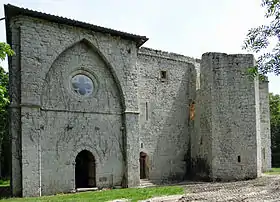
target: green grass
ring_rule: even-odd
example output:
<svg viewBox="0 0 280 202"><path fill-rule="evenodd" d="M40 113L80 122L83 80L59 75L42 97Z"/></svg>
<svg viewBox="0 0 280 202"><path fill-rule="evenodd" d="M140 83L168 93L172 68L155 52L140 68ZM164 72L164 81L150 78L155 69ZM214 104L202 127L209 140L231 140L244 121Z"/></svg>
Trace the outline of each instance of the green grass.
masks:
<svg viewBox="0 0 280 202"><path fill-rule="evenodd" d="M184 188L179 186L161 186L163 187L140 188L115 189L111 190L91 192L78 193L74 194L62 194L53 196L49 196L37 198L18 198L2 199L1 202L3 201L12 202L10 201L21 202L21 201L28 202L55 202L59 201L86 202L103 202L112 200L117 199L129 199L134 202L139 200L143 200L157 196L178 195L184 193Z"/></svg>
<svg viewBox="0 0 280 202"><path fill-rule="evenodd" d="M266 173L266 174L275 175L280 175L280 168L273 168L267 172Z"/></svg>
<svg viewBox="0 0 280 202"><path fill-rule="evenodd" d="M0 180L0 187L5 187L10 186L10 181L8 180Z"/></svg>

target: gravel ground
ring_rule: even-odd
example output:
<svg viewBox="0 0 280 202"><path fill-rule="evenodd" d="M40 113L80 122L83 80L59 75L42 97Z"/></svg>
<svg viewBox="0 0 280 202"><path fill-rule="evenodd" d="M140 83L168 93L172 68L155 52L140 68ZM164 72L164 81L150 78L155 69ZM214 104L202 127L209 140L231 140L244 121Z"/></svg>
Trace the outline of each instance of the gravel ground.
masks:
<svg viewBox="0 0 280 202"><path fill-rule="evenodd" d="M186 187L186 193L182 196L173 196L159 197L147 200L144 201L149 202L186 202L192 202L190 201L202 202L206 201L221 202L227 201L228 202L240 202L238 201L247 202L253 202L257 201L264 202L262 201L273 202L280 202L280 176L272 175L265 175L257 179L245 181L234 182L224 183L194 183L182 185Z"/></svg>

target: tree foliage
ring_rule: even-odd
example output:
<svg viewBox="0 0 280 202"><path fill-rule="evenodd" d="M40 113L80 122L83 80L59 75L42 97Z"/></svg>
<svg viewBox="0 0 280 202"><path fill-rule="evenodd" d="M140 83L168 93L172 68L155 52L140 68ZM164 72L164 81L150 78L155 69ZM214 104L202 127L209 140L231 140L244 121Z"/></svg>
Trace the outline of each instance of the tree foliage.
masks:
<svg viewBox="0 0 280 202"><path fill-rule="evenodd" d="M0 113L3 114L6 110L6 106L7 106L9 102L8 93L8 74L0 65ZM10 56L14 55L14 52L9 45L3 42L0 42L0 59L3 61L6 57L7 55Z"/></svg>
<svg viewBox="0 0 280 202"><path fill-rule="evenodd" d="M7 163L5 160L3 161L7 155L8 152L6 148L9 148L8 141L9 143L8 132L8 106L9 102L8 91L8 74L0 65L0 156L0 160L1 164L5 171L6 169L7 171ZM13 56L14 52L9 45L3 42L0 42L0 60L2 61L6 58L7 54L9 56ZM0 178L2 174L0 171ZM0 169L2 171L1 166Z"/></svg>
<svg viewBox="0 0 280 202"><path fill-rule="evenodd" d="M7 86L8 88L8 73L6 72L5 71L1 66L0 69L0 113L3 113L3 111L2 111L9 102L8 95Z"/></svg>
<svg viewBox="0 0 280 202"><path fill-rule="evenodd" d="M2 140L7 131L7 121L8 123L7 116L7 109L9 102L8 93L7 88L8 90L8 74L0 65L0 143L2 142L1 139Z"/></svg>
<svg viewBox="0 0 280 202"><path fill-rule="evenodd" d="M249 51L252 51L256 53L261 53L257 61L257 69L261 74L265 75L268 73L273 73L279 76L280 72L280 0L262 0L261 6L265 8L265 17L271 22L266 25L262 25L258 27L250 29L244 42L243 48ZM276 39L276 43L271 50L268 49L271 44L271 41Z"/></svg>
<svg viewBox="0 0 280 202"><path fill-rule="evenodd" d="M7 107L9 103L8 92L8 74L0 65L0 144L3 137L3 134L6 133L7 117ZM3 42L0 42L0 59L3 61L6 57L7 55L10 56L14 55L14 52L9 45Z"/></svg>
<svg viewBox="0 0 280 202"><path fill-rule="evenodd" d="M8 74L0 65L0 113L3 113L3 110L8 103L9 102L7 89L8 85ZM15 53L14 52L9 45L3 42L0 42L0 59L3 61L6 57L6 55L11 56Z"/></svg>
<svg viewBox="0 0 280 202"><path fill-rule="evenodd" d="M271 134L271 140L272 158L274 166L280 166L280 159L275 157L279 157L280 153L280 95L277 94L275 95L271 93L269 95L270 113Z"/></svg>
<svg viewBox="0 0 280 202"><path fill-rule="evenodd" d="M10 45L3 42L0 42L0 59L3 61L5 59L7 55L10 56L14 55L14 51L11 49Z"/></svg>

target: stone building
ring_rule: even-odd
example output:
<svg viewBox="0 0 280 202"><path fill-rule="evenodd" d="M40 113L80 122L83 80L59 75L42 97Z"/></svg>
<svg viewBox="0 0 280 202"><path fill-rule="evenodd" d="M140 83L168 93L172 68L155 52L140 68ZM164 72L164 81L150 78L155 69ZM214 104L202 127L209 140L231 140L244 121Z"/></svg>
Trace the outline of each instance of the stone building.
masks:
<svg viewBox="0 0 280 202"><path fill-rule="evenodd" d="M189 179L220 180L239 180L255 178L271 167L268 91L268 82L250 78L246 70L256 64L253 55L247 54L230 55L222 53L205 53L200 60L176 54L141 47L148 39L144 37L97 26L5 4L7 40L17 54L9 59L10 91L10 110L11 122L10 127L12 150L12 173L11 184L13 196L39 196L71 191L76 188L121 186L126 187L139 186L140 179L147 179L155 183L163 183Z"/></svg>

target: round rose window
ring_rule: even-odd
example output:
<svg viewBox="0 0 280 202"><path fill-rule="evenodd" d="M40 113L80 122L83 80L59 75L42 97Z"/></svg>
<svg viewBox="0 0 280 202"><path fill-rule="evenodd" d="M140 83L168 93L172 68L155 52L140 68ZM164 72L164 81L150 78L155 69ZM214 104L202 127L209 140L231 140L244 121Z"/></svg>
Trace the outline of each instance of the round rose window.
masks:
<svg viewBox="0 0 280 202"><path fill-rule="evenodd" d="M83 74L78 74L73 77L72 76L71 82L72 90L73 88L74 92L81 96L87 96L92 94L94 87L93 81L87 76Z"/></svg>

